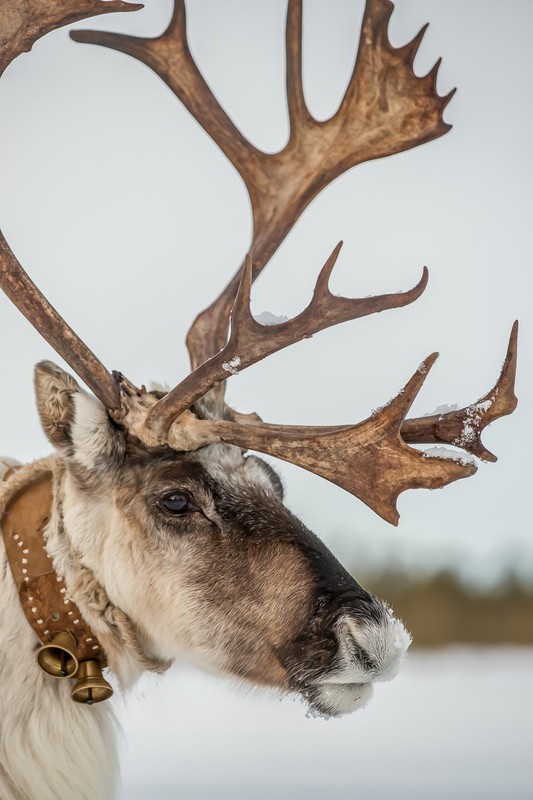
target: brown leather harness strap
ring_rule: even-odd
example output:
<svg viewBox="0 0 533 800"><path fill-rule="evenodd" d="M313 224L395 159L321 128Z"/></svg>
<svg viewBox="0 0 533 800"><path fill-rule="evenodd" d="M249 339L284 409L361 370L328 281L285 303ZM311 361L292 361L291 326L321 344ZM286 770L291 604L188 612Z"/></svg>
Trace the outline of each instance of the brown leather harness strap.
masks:
<svg viewBox="0 0 533 800"><path fill-rule="evenodd" d="M64 581L54 570L53 563L46 550L43 531L50 518L52 503L52 474L48 471L27 484L10 500L2 521L2 531L7 556L25 616L42 644L48 644L58 632L69 631L76 640L75 654L79 662L91 659L98 661L102 667L108 663L104 651L95 635L83 619L80 610L68 596ZM9 469L3 480L8 479L13 472Z"/></svg>

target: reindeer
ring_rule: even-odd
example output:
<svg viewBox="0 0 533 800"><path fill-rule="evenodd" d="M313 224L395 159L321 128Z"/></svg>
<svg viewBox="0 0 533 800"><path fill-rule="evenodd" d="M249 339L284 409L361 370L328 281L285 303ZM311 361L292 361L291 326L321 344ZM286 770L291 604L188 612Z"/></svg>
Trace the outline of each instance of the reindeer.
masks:
<svg viewBox="0 0 533 800"><path fill-rule="evenodd" d="M0 286L92 392L87 394L72 376L48 361L35 368L35 394L42 426L56 454L25 466L3 459L0 498L4 547L0 577L0 795L3 800L113 797L117 777L114 720L107 702L113 690L100 671L103 666L127 690L144 670L163 672L178 658L260 685L296 692L316 711L330 717L361 708L370 698L374 682L393 678L410 643L409 633L384 602L366 591L284 505L282 484L274 469L250 450L274 456L301 466L347 489L391 524L398 524L397 497L408 488L437 488L475 473L471 460L428 456L410 444L446 442L487 460L496 460L480 441L484 426L515 409L516 323L498 383L476 404L435 417L405 418L437 355L425 359L395 399L362 422L347 426L319 427L268 425L256 415L241 415L224 401L226 379L275 352L334 324L414 302L427 286L427 269L411 291L361 299L336 297L327 285L341 246L337 245L321 270L310 305L297 317L270 327L257 322L250 310L251 285L312 199L337 176L356 164L409 149L448 132L442 114L453 93L440 98L435 87L438 64L426 77L415 77L412 64L425 29L403 48L393 48L386 35L393 6L388 0L367 0L356 65L340 109L326 122L317 122L307 109L302 88L301 48L302 2L289 0L287 21L287 94L291 131L286 148L271 156L256 149L231 122L204 81L188 49L184 0L177 0L171 22L162 37L145 39L93 31L73 31L74 41L105 45L135 56L158 73L229 158L246 183L253 210L253 242L241 268L211 306L197 317L186 337L192 372L168 393L134 386L123 374L108 371L34 285L0 234ZM120 1L27 0L3 5L0 71L48 30L91 15L140 8Z"/></svg>

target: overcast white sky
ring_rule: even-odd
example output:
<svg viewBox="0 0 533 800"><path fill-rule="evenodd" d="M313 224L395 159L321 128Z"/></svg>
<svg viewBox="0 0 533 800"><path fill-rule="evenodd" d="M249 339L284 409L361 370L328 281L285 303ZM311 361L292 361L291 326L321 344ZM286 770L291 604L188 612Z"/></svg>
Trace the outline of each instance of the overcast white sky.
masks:
<svg viewBox="0 0 533 800"><path fill-rule="evenodd" d="M319 269L338 239L346 241L331 284L334 292L357 296L407 289L418 281L423 264L430 266L430 287L415 305L342 325L276 355L230 381L229 400L242 411L257 410L268 422L322 424L358 422L397 393L425 356L437 349L442 353L418 400L414 413L428 413L442 403L468 404L484 394L497 379L513 319L520 318L519 410L484 434L488 445L501 457L496 465L482 466L476 476L438 492L411 491L400 498L401 527L391 528L351 495L297 468L280 463L290 507L350 565L397 558L404 564L458 562L469 572L488 579L502 562L517 560L526 571L533 563L529 494L533 440L532 409L531 144L533 117L531 98L533 3L523 0L399 0L391 25L392 42L402 45L429 19L431 25L415 64L421 75L441 56L440 92L459 89L446 114L455 129L442 139L401 155L360 166L338 179L308 209L254 289L253 310L293 315L306 304ZM162 82L144 66L120 53L72 42L62 29L47 36L9 68L0 82L0 173L2 177L0 223L15 253L55 306L109 367L121 370L135 382L177 382L188 370L184 336L196 312L209 303L235 270L251 239L251 220L246 193L238 175ZM188 3L191 47L205 76L236 123L257 146L273 151L283 146L288 131L284 97L283 0L193 0ZM44 358L59 359L6 298L0 298L4 388L1 394L2 451L24 460L45 454L50 448L40 431L32 393L32 365ZM305 0L305 87L311 109L319 119L331 115L342 95L355 55L363 0ZM170 17L169 0L148 0L144 11L106 17L78 25L149 35L161 33Z"/></svg>

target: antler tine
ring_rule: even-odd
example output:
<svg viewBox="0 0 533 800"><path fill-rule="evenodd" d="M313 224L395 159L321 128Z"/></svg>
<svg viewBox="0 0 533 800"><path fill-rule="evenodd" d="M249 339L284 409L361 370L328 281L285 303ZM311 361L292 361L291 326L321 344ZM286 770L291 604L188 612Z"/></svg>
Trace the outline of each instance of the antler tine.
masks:
<svg viewBox="0 0 533 800"><path fill-rule="evenodd" d="M398 50L403 51L406 65L410 65L412 67L417 54L424 37L429 27L429 23L425 23L412 40Z"/></svg>
<svg viewBox="0 0 533 800"><path fill-rule="evenodd" d="M426 417L406 420L400 431L405 442L418 443L428 443L433 442L454 445L486 461L495 462L498 458L485 448L481 440L481 433L492 422L514 411L518 403L514 390L516 372L517 356L518 322L516 320L512 327L505 360L498 380L493 389L475 403L461 409Z"/></svg>
<svg viewBox="0 0 533 800"><path fill-rule="evenodd" d="M30 50L36 40L52 30L88 17L120 11L132 11L142 8L143 4L123 2L119 0L110 0L106 3L99 0L77 0L76 4L69 0L26 0L22 3L18 0L4 0L3 4L10 7L2 22L7 25L8 31L4 30L0 46L0 75L11 62L19 55Z"/></svg>
<svg viewBox="0 0 533 800"><path fill-rule="evenodd" d="M402 491L413 488L440 488L451 482L475 474L476 465L461 459L431 457L406 445L400 434L401 425L438 354L434 354L423 362L405 387L391 402L357 425L327 428L280 426L253 422L246 424L215 420L195 421L196 447L217 442L224 442L271 455L297 465L325 478L355 495L386 521L396 525L399 519L396 503ZM180 450L183 432L178 424L175 432L177 439L173 439L174 429L170 431L169 443Z"/></svg>
<svg viewBox="0 0 533 800"><path fill-rule="evenodd" d="M442 112L451 98L439 96L436 87L437 74L441 61L440 57L426 76L417 77L413 71L413 63L428 26L424 26L412 40L400 48L394 48L388 37L388 26L395 6L389 0L369 0L366 6L355 67L337 114L348 125L367 129L358 156L362 156L366 147L370 149L370 154L362 159L377 158L408 149L444 135L452 127L443 121ZM379 92L379 102L376 102L376 92Z"/></svg>
<svg viewBox="0 0 533 800"><path fill-rule="evenodd" d="M250 295L252 280L252 260L248 254L231 317L231 334L225 347L213 357L198 368L153 407L146 421L147 428L163 440L175 419L214 386L222 382L231 374L235 374L271 354L331 326L387 309L401 307L414 301L421 295L427 285L428 271L424 268L421 279L415 287L406 292L356 299L341 297L332 294L328 287L328 281L341 249L342 241L334 249L321 271L310 303L301 313L292 319L272 326L261 325L253 316L250 307Z"/></svg>
<svg viewBox="0 0 533 800"><path fill-rule="evenodd" d="M356 66L344 100L336 114L327 122L317 122L308 111L303 93L301 53L302 0L291 0L288 7L286 36L287 50L287 93L291 130L287 146L277 154L266 154L255 148L238 130L218 103L199 72L187 45L184 0L176 0L173 21L165 33L156 39L142 39L97 31L76 31L71 34L76 41L99 44L126 52L144 62L162 78L219 146L241 175L249 192L253 216L253 240L250 251L255 279L313 198L334 179L355 164L408 149L445 133L448 127L442 120L442 112L447 100L436 94L432 77L419 78L412 72L412 59L419 34L408 47L392 48L387 37L387 28L393 5L387 0L367 0ZM212 305L195 318L187 339L193 370L220 350L226 342L230 311L237 291L243 265ZM376 90L384 94L379 103L374 102Z"/></svg>
<svg viewBox="0 0 533 800"><path fill-rule="evenodd" d="M120 390L118 384L100 361L68 325L42 294L24 270L14 255L0 231L0 286L15 305L43 337L74 370L108 409L117 410L120 406Z"/></svg>
<svg viewBox="0 0 533 800"><path fill-rule="evenodd" d="M237 128L217 101L198 69L189 49L187 37L186 8L183 0L175 0L172 18L165 32L157 38L139 37L96 30L75 30L70 33L71 38L78 43L96 44L120 51L133 57L144 63L159 75L211 137L241 175L246 184L250 181L254 166L254 154L261 155Z"/></svg>
<svg viewBox="0 0 533 800"><path fill-rule="evenodd" d="M303 90L302 57L302 0L289 0L287 14L286 37L286 82L287 102L291 136L297 134L299 120L312 121L312 117L307 107Z"/></svg>

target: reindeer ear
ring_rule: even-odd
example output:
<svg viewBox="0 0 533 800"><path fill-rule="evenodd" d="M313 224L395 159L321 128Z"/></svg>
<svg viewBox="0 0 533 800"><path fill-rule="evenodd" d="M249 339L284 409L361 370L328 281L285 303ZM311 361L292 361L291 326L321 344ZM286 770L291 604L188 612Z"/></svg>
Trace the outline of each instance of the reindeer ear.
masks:
<svg viewBox="0 0 533 800"><path fill-rule="evenodd" d="M118 452L118 435L111 422L107 411L101 402L81 389L73 377L51 362L43 361L35 367L35 386L37 406L43 429L51 443L59 450L65 450L84 466L93 469L102 458L108 458Z"/></svg>
<svg viewBox="0 0 533 800"><path fill-rule="evenodd" d="M80 392L80 388L74 378L50 361L41 361L35 368L34 378L37 407L43 429L51 443L58 449L62 449L72 446L70 432L75 410L74 396Z"/></svg>

